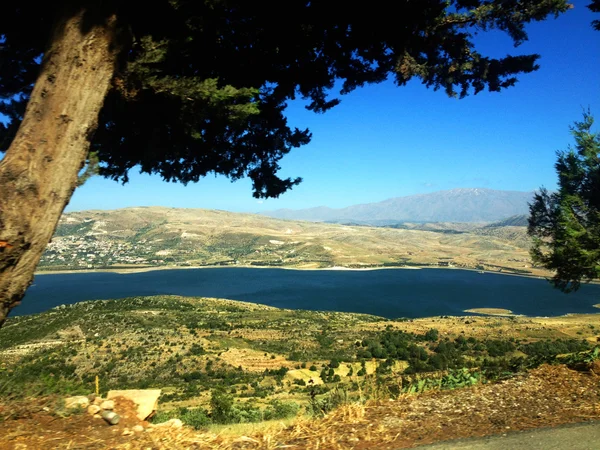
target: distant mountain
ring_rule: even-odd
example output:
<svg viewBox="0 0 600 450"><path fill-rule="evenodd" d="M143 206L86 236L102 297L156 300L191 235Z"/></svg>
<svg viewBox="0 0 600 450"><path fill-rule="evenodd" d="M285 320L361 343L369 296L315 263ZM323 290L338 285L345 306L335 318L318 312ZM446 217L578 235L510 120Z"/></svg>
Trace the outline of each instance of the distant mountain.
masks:
<svg viewBox="0 0 600 450"><path fill-rule="evenodd" d="M387 223L392 224L402 222L492 222L502 220L513 216L524 215L528 213L528 204L533 198L533 192L505 191L478 188L461 188L444 191L393 198L375 203L361 204L339 209L320 207L299 210L283 209L261 213L268 216L282 219L303 220L317 222L348 222L381 225Z"/></svg>

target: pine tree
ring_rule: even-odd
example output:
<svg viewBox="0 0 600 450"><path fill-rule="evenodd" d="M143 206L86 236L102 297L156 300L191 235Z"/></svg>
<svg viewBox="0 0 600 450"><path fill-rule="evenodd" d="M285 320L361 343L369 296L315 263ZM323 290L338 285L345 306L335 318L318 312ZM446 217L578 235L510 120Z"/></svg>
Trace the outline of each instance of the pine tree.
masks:
<svg viewBox="0 0 600 450"><path fill-rule="evenodd" d="M308 100L308 109L320 113L336 105L340 100L330 92L338 80L342 95L366 84L382 82L391 76L400 87L416 76L428 87L444 90L449 96L462 97L485 90L498 91L516 84L516 75L536 71L538 54L490 58L475 49L472 36L477 32L495 29L508 33L516 45L526 40L525 24L568 11L568 0L408 0L394 3L360 4L330 0L273 2L254 0L157 0L149 3L136 0L62 0L51 2L24 1L3 3L0 18L0 113L9 118L0 127L0 150L6 152L0 164L0 327L11 309L20 302L62 212L81 179L77 177L87 161L104 176L126 182L133 167L171 181L195 182L209 173L222 174L234 180L249 176L256 197L276 197L300 182L299 178L279 178L279 160L292 149L309 143L311 132L290 127L284 114L286 102L299 96Z"/></svg>
<svg viewBox="0 0 600 450"><path fill-rule="evenodd" d="M560 185L555 193L543 188L536 194L531 205L528 231L533 240L531 253L533 261L548 269L556 271L552 284L567 293L578 289L582 280L592 280L600 277L600 134L592 132L593 118L588 110L583 116L583 120L572 127L571 132L575 140L575 147L557 153L558 159L555 165Z"/></svg>

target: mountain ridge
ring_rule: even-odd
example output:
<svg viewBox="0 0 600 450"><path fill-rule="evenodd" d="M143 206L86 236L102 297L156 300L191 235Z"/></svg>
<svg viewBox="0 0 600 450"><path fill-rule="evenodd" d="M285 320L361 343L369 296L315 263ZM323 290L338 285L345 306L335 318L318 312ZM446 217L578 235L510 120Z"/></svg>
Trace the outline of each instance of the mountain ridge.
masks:
<svg viewBox="0 0 600 450"><path fill-rule="evenodd" d="M495 190L484 188L457 188L455 189L390 198L379 202L352 205L344 208L331 208L324 206L296 210L290 209L281 209L259 213L273 218L319 222L344 222L351 221L371 224L375 223L426 222L453 222L484 223L500 221L513 216L528 214L528 204L533 196L533 192Z"/></svg>

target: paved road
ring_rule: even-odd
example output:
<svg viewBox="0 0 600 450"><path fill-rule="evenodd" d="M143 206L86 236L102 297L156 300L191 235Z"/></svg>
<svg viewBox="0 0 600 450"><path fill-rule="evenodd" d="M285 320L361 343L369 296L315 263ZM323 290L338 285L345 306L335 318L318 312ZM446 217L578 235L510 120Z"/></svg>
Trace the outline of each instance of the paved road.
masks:
<svg viewBox="0 0 600 450"><path fill-rule="evenodd" d="M498 436L458 440L418 447L421 450L564 450L600 450L600 422L592 422L584 424L568 425L555 428L546 428L529 431L513 432Z"/></svg>

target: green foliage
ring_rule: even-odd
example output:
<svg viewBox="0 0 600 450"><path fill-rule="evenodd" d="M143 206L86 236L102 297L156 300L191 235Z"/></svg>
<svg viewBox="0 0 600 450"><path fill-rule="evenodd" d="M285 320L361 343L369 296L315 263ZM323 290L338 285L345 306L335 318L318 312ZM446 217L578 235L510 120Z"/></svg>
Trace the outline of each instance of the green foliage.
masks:
<svg viewBox="0 0 600 450"><path fill-rule="evenodd" d="M297 403L293 402L284 402L280 400L276 399L271 401L268 407L265 409L263 418L266 420L284 419L296 416L300 411L300 407Z"/></svg>
<svg viewBox="0 0 600 450"><path fill-rule="evenodd" d="M324 397L320 398L317 397L315 391L312 391L307 410L308 413L314 416L323 416L329 412L341 406L350 402L350 397L348 392L346 389L336 386L333 390L329 391Z"/></svg>
<svg viewBox="0 0 600 450"><path fill-rule="evenodd" d="M577 340L573 339L565 340L560 339L552 341L550 340L539 341L522 345L518 349L532 358L536 358L541 360L548 361L554 358L558 355L585 351L590 349L590 344L585 340Z"/></svg>
<svg viewBox="0 0 600 450"><path fill-rule="evenodd" d="M593 118L589 111L583 114L583 120L570 129L575 141L575 148L557 152L558 159L555 165L559 180L559 188L557 192L551 193L543 188L536 194L531 205L528 232L533 239L531 253L533 261L546 268L557 272L552 279L554 286L565 292L570 292L578 289L582 281L598 278L600 274L600 135L592 132Z"/></svg>
<svg viewBox="0 0 600 450"><path fill-rule="evenodd" d="M484 342L487 349L488 356L495 357L505 356L506 354L514 351L516 347L512 342L503 340L488 340Z"/></svg>
<svg viewBox="0 0 600 450"><path fill-rule="evenodd" d="M175 410L167 411L160 411L152 418L152 422L156 424L164 422L174 418L178 418L186 425L196 429L200 429L205 428L212 423L210 418L205 410L201 408L187 408L183 407Z"/></svg>
<svg viewBox="0 0 600 450"><path fill-rule="evenodd" d="M472 371L466 368L455 370L451 370L446 374L440 377L428 377L418 378L405 383L401 391L402 392L412 394L424 392L429 390L442 389L446 389L450 390L474 385L478 383L482 380L482 373L477 371Z"/></svg>
<svg viewBox="0 0 600 450"><path fill-rule="evenodd" d="M0 370L0 397L9 398L21 398L29 396L40 396L54 394L69 395L86 394L93 390L92 383L85 383L76 373L76 366L68 362L68 358L72 356L70 350L65 347L59 350L51 349L41 350L31 354L22 359L18 365L6 370Z"/></svg>
<svg viewBox="0 0 600 450"><path fill-rule="evenodd" d="M424 336L425 340L434 342L438 340L439 338L439 331L436 329L431 329L427 331Z"/></svg>
<svg viewBox="0 0 600 450"><path fill-rule="evenodd" d="M198 356L206 354L206 352L204 348L200 345L195 343L193 343L190 348L189 351L189 355Z"/></svg>
<svg viewBox="0 0 600 450"><path fill-rule="evenodd" d="M578 368L576 367L582 366L587 369L589 365L596 360L600 359L600 347L597 346L590 350L571 353L567 355L562 355L557 358L559 362L568 366Z"/></svg>
<svg viewBox="0 0 600 450"><path fill-rule="evenodd" d="M210 402L212 420L216 423L231 423L233 417L233 413L232 409L233 405L233 397L226 394L222 388L213 390Z"/></svg>

